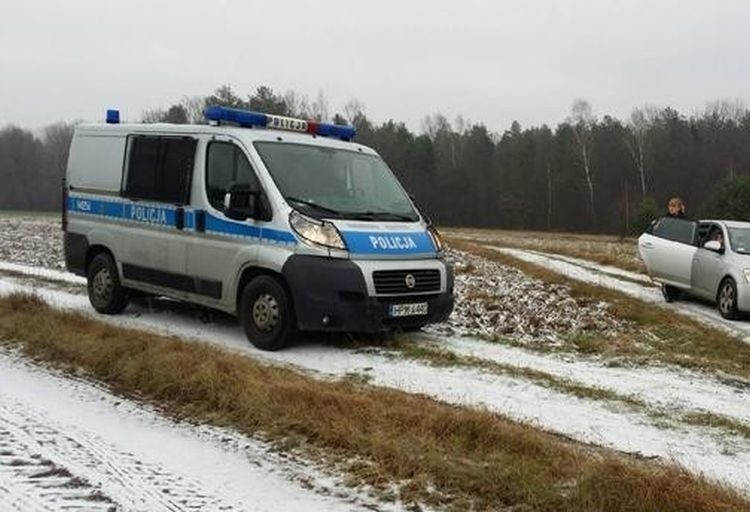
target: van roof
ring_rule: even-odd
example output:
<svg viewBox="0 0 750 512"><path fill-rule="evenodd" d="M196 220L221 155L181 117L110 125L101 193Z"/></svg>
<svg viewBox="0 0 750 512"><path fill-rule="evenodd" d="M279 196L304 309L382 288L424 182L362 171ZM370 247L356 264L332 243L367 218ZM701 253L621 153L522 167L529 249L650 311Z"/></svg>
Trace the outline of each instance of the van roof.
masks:
<svg viewBox="0 0 750 512"><path fill-rule="evenodd" d="M377 155L373 149L355 142L343 141L337 138L321 136L298 132L257 127L249 128L224 125L201 125L158 123L139 124L133 123L123 124L84 123L76 126L76 133L83 135L96 135L101 136L106 134L114 136L121 135L144 134L185 135L228 135L250 143L257 141L275 141L322 146L353 151L358 151L369 154Z"/></svg>

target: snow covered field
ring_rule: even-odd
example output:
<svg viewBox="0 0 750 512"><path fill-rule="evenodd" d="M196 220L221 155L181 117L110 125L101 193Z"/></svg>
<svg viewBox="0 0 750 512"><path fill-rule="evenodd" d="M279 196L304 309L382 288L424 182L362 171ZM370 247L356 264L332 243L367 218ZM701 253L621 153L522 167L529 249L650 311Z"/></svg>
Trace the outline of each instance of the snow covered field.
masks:
<svg viewBox="0 0 750 512"><path fill-rule="evenodd" d="M491 365L441 367L382 348L356 350L333 346L317 339L306 339L279 353L263 353L250 346L238 326L222 320L208 323L180 305L169 301L134 304L121 316L100 318L114 323L178 335L184 339L208 342L259 360L292 367L328 380L361 374L370 384L425 394L447 402L487 409L585 442L672 462L750 493L750 439L740 433L682 422L684 415L711 413L750 428L750 387L705 374L668 367L609 367L598 359L569 355L549 355L481 340L475 336L506 326L519 326L508 333L520 342L538 335L553 343L558 334L587 328L613 337L625 327L596 304L577 306L562 287L553 288L512 269L459 253L452 255L466 271L459 274L459 292L470 306L460 306L450 324L431 329L414 340L418 343L484 362L537 372L594 390L605 390L622 399L575 395L523 374L492 371ZM62 468L81 481L73 500L83 511L93 493L101 510L114 502L127 510L189 510L149 483L165 474L163 485L186 503L198 503L206 509L251 510L335 509L365 505L367 499L350 492L344 499L324 495L317 491L336 487L324 476L271 456L257 440L172 424L138 405L113 397L97 387L29 366L13 354L3 353L0 357L0 498L13 496L20 510L51 509L40 497L44 484L6 461L49 461L49 468ZM84 293L83 281L66 273L40 269L38 258L25 265L25 252L4 251L0 265L0 295L16 290L36 292L55 306L94 314ZM615 287L643 300L656 302L658 291L639 275L568 258L515 249L513 255L597 285ZM320 484L309 490L295 483L298 472L309 471ZM689 303L696 317L715 322L710 306ZM49 425L52 433L43 434L31 427L20 432L17 424ZM145 469L135 468L125 476L111 474L116 467L133 467L136 459ZM201 453L200 462L183 460L187 453ZM148 450L151 441L164 449ZM50 269L60 268L56 261L48 261ZM507 310L497 310L496 304L508 304ZM224 444L222 435L234 440ZM148 485L133 485L145 479Z"/></svg>
<svg viewBox="0 0 750 512"><path fill-rule="evenodd" d="M526 250L488 246L486 247L515 257L528 262L538 264L570 278L623 292L642 301L657 304L661 307L669 309L678 314L689 316L709 325L726 331L750 342L750 321L736 321L724 319L713 304L686 298L674 303L666 303L659 288L652 286L647 276L622 270L612 267L605 267L580 259Z"/></svg>
<svg viewBox="0 0 750 512"><path fill-rule="evenodd" d="M353 493L334 496L335 482L292 460L281 457L262 442L217 429L178 424L167 420L143 406L115 396L95 385L32 366L12 352L0 349L0 510L37 511L59 511L123 510L148 512L193 510L202 511L350 510L364 507ZM301 478L307 483L304 487L295 481Z"/></svg>

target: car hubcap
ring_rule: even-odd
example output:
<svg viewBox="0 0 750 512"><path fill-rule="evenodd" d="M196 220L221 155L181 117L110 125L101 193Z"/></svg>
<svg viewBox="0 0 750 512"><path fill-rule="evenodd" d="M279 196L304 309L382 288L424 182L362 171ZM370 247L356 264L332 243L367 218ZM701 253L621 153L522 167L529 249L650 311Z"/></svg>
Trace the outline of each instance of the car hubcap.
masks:
<svg viewBox="0 0 750 512"><path fill-rule="evenodd" d="M723 313L728 313L732 310L734 302L734 290L730 283L726 283L722 289L722 292L720 298L720 308Z"/></svg>
<svg viewBox="0 0 750 512"><path fill-rule="evenodd" d="M113 287L113 283L112 276L109 270L104 268L99 270L94 277L92 285L94 298L100 303L107 302L111 294Z"/></svg>
<svg viewBox="0 0 750 512"><path fill-rule="evenodd" d="M269 294L264 294L259 296L253 304L252 315L255 326L262 332L270 332L275 328L279 320L279 305L275 298Z"/></svg>

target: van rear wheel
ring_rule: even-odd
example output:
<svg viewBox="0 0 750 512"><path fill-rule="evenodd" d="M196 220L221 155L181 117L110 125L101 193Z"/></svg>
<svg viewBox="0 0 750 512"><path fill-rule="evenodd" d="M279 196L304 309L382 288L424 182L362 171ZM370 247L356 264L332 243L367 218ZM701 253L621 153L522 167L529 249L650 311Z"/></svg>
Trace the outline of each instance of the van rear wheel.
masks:
<svg viewBox="0 0 750 512"><path fill-rule="evenodd" d="M105 314L119 314L127 307L129 300L127 290L121 285L116 265L111 256L106 253L99 253L92 259L87 270L87 287L89 299L91 304L97 312Z"/></svg>
<svg viewBox="0 0 750 512"><path fill-rule="evenodd" d="M272 276L260 275L247 284L240 298L239 310L240 320L248 339L253 345L262 350L275 351L287 346L292 340L296 333L296 325L292 305L288 294L282 283Z"/></svg>

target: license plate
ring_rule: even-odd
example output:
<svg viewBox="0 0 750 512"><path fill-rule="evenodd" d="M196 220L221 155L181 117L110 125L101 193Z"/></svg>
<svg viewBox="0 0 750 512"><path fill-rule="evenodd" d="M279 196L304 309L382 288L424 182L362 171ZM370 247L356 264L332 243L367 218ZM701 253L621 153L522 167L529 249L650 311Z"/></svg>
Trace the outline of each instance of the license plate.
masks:
<svg viewBox="0 0 750 512"><path fill-rule="evenodd" d="M428 312L428 302L422 302L420 303L392 304L390 307L390 317L400 317L409 316L426 315Z"/></svg>

